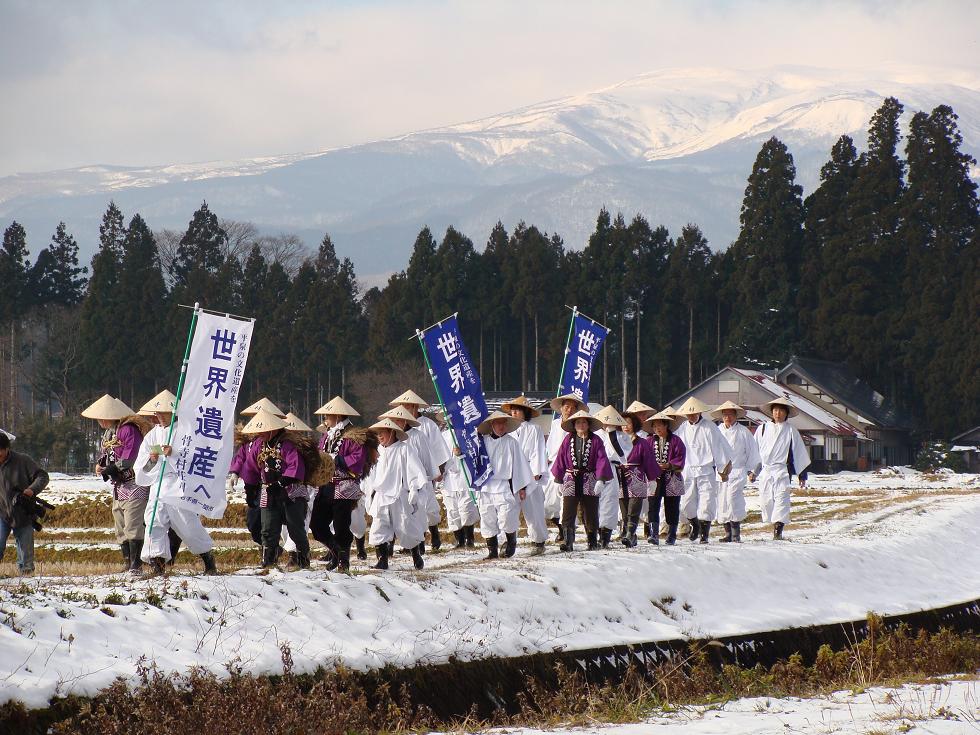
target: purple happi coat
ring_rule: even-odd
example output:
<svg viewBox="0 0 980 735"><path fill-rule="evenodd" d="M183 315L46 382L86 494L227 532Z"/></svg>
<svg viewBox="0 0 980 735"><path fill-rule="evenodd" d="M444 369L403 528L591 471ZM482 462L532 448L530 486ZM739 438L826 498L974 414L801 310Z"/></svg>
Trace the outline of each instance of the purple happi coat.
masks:
<svg viewBox="0 0 980 735"><path fill-rule="evenodd" d="M334 498L338 500L358 500L363 494L360 487L360 481L364 471L366 457L364 447L356 442L349 438L343 438L339 445L336 456L346 467L346 471L341 469L339 461L334 475Z"/></svg>
<svg viewBox="0 0 980 735"><path fill-rule="evenodd" d="M606 481L612 479L612 470L606 454L602 439L591 431L586 440L588 444L588 454L582 466L576 467L574 453L574 432L569 432L563 440L556 459L551 468L551 472L556 481L562 485L562 497L570 497L575 495L576 475L580 475L583 495L596 496L600 494L597 484L598 480Z"/></svg>
<svg viewBox="0 0 980 735"><path fill-rule="evenodd" d="M257 440L242 442L237 448L229 468L229 473L237 474L246 485L259 485L262 480L256 457L263 442Z"/></svg>
<svg viewBox="0 0 980 735"><path fill-rule="evenodd" d="M622 498L645 498L648 494L647 485L648 481L654 481L659 474L659 468L656 461L654 448L646 439L638 437L634 443L627 460L627 466L625 467L626 485L622 490Z"/></svg>
<svg viewBox="0 0 980 735"><path fill-rule="evenodd" d="M281 481L286 487L286 494L289 500L308 499L308 487L302 482L305 478L305 464L296 446L290 441L275 437L268 442L255 441L255 445L260 445L259 452L266 446L273 450L273 454L277 468L281 475ZM264 463L260 465L263 485L260 500L260 507L268 507L268 501L267 486L269 482L267 475L267 468Z"/></svg>
<svg viewBox="0 0 980 735"><path fill-rule="evenodd" d="M651 434L647 440L650 444L655 460L655 476L651 478L664 483L667 487L666 494L672 496L680 495L683 491L682 483L675 483L678 487L672 490L668 481L671 475L679 476L685 464L686 448L681 438L671 432L666 447L661 446L657 434ZM662 470L659 465L664 460L675 468L669 471Z"/></svg>
<svg viewBox="0 0 980 735"><path fill-rule="evenodd" d="M108 441L114 440L115 446L107 450L107 460L123 470L124 480L120 483L113 483L113 496L116 500L123 501L135 500L140 501L149 499L149 488L137 485L131 471L142 442L143 436L135 425L130 423L126 423L111 430L106 434L112 433Z"/></svg>

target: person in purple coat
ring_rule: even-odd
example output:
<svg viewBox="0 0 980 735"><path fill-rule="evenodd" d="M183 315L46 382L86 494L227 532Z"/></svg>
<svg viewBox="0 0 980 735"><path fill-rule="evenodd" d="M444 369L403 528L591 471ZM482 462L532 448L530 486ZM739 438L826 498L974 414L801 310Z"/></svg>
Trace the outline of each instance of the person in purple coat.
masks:
<svg viewBox="0 0 980 735"><path fill-rule="evenodd" d="M648 483L655 481L660 472L656 461L654 448L648 438L637 437L623 467L624 486L623 497L626 502L626 533L622 544L629 548L637 546L637 529L643 504L648 496Z"/></svg>
<svg viewBox="0 0 980 735"><path fill-rule="evenodd" d="M612 480L612 470L606 454L602 439L594 432L601 427L601 422L583 409L561 422L561 427L566 433L551 469L552 475L561 486L563 542L559 550L568 552L573 550L576 527L576 518L580 503L583 507L589 551L598 548L599 503L600 489L597 483Z"/></svg>
<svg viewBox="0 0 980 735"><path fill-rule="evenodd" d="M112 513L117 541L120 545L125 567L133 574L140 574L142 567L141 555L145 532L144 515L149 495L149 488L137 485L135 478L134 464L145 433L150 429L150 423L146 418L138 415L123 402L107 394L82 411L82 417L96 420L103 430L100 455L95 466L95 474L113 486Z"/></svg>
<svg viewBox="0 0 980 735"><path fill-rule="evenodd" d="M664 505L666 521L668 525L667 545L675 545L679 521L680 503L684 488L681 472L685 464L686 449L681 438L671 432L671 428L674 417L663 411L652 416L647 423L650 433L648 440L653 451L655 462L654 476L650 480L655 480L656 486L649 494L649 504L648 519L651 526L651 533L647 543L659 545L660 507Z"/></svg>
<svg viewBox="0 0 980 735"><path fill-rule="evenodd" d="M229 473L226 484L229 495L234 488L240 478L244 485L247 510L246 515L246 525L254 542L262 548L261 517L261 510L259 504L262 483L260 470L257 463L257 455L262 445L262 441L256 437L241 435L240 430L236 432L236 449L229 467Z"/></svg>
<svg viewBox="0 0 980 735"><path fill-rule="evenodd" d="M255 435L261 445L256 456L262 483L259 501L261 512L263 550L262 567L275 566L280 550L279 543L283 525L287 527L287 533L296 546L296 565L301 569L310 567L309 542L306 531L306 519L308 495L305 464L296 446L283 436L287 424L283 419L265 410L259 410L240 432L245 435Z"/></svg>

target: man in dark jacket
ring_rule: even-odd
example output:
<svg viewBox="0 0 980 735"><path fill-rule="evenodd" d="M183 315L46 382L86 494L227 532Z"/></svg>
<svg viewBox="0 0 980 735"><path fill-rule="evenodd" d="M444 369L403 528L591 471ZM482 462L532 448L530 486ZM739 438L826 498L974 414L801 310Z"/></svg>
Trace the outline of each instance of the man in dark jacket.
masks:
<svg viewBox="0 0 980 735"><path fill-rule="evenodd" d="M15 539L18 569L21 574L31 574L34 570L34 539L33 516L28 509L33 503L27 500L38 494L47 486L49 479L47 472L37 466L31 458L10 450L10 437L0 430L0 561L4 555L7 539L12 530Z"/></svg>

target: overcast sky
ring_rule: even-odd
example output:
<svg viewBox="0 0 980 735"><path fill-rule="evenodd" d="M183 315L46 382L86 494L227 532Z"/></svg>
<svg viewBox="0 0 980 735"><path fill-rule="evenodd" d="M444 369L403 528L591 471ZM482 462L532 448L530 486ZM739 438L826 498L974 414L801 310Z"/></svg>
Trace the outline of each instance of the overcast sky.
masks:
<svg viewBox="0 0 980 735"><path fill-rule="evenodd" d="M0 175L94 164L144 165L229 159L319 150L477 118L553 98L589 91L658 68L694 66L749 68L785 64L856 68L898 64L980 68L980 0L867 0L863 2L679 0L514 1L390 0L344 2L127 0L0 0Z"/></svg>

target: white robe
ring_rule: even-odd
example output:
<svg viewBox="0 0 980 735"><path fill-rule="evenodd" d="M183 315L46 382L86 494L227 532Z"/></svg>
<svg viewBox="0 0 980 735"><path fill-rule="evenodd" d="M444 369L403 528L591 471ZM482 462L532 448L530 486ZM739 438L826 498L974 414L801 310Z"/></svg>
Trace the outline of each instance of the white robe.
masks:
<svg viewBox="0 0 980 735"><path fill-rule="evenodd" d="M721 483L717 519L719 523L742 522L747 514L744 495L748 472L753 470L759 463L758 447L752 433L744 425L736 423L727 428L723 423L717 426L731 448L732 466L728 480Z"/></svg>
<svg viewBox="0 0 980 735"><path fill-rule="evenodd" d="M546 443L541 428L529 421L524 421L511 434L519 444L527 460L533 476L527 488L524 500L520 502L521 512L524 515L528 536L533 543L541 543L547 540L547 527L545 517L545 509L544 483L550 477Z"/></svg>
<svg viewBox="0 0 980 735"><path fill-rule="evenodd" d="M485 436L485 442L490 459L493 475L480 489L478 499L481 518L481 535L488 539L496 536L500 533L515 533L518 529L520 508L519 491L526 488L533 480L530 466L517 440L508 434L496 439L492 433Z"/></svg>
<svg viewBox="0 0 980 735"><path fill-rule="evenodd" d="M561 484L554 479L549 471L546 478L545 488L545 513L547 518L556 519L560 517L562 504L561 489ZM548 466L549 470L556 460L566 433L561 427L560 414L558 418L553 419L549 432L546 445Z"/></svg>
<svg viewBox="0 0 980 735"><path fill-rule="evenodd" d="M150 495L144 515L146 527L145 541L140 557L147 562L156 557L170 560L171 555L168 534L169 529L173 529L191 552L197 555L210 551L213 547L212 539L202 524L200 515L182 501L179 478L173 458L168 458L161 483L160 479L163 468L163 457L150 465L150 446L167 444L169 427L155 426L145 436L138 452L134 466L137 484L150 487ZM159 502L155 503L158 482L160 485ZM164 495L164 488L168 488L170 492Z"/></svg>
<svg viewBox="0 0 980 735"><path fill-rule="evenodd" d="M715 474L723 469L731 459L731 449L718 428L712 421L703 416L693 425L686 419L675 432L685 444L686 453L683 474L685 489L681 501L681 514L688 519L699 519L703 521L715 521L717 505L718 483Z"/></svg>
<svg viewBox="0 0 980 735"><path fill-rule="evenodd" d="M408 430L408 441L415 449L426 471L429 482L420 491L420 501L427 517L427 526L439 525L441 518L441 509L435 493L434 481L440 474L439 465L435 458L444 456L444 449L440 448L437 454L433 455L433 447L420 423L420 427L414 427ZM444 447L444 442L441 436L437 436L440 447ZM434 425L430 419L425 420Z"/></svg>
<svg viewBox="0 0 980 735"><path fill-rule="evenodd" d="M619 522L619 499L622 491L616 466L617 465L626 463L633 446L632 440L625 432L614 430L621 451L617 452L611 440L609 430L602 429L596 433L602 438L608 459L613 471L613 476L611 480L605 482L600 494L599 523L600 528L609 529L617 528Z"/></svg>
<svg viewBox="0 0 980 735"><path fill-rule="evenodd" d="M465 526L475 525L479 519L479 512L466 477L466 472L462 466L461 458L453 457L447 462L442 484L442 491L443 501L446 508L447 524L450 531L454 532ZM447 447L451 452L455 445L451 433L451 429L447 429L442 432L443 439Z"/></svg>
<svg viewBox="0 0 980 735"><path fill-rule="evenodd" d="M787 422L778 423L768 421L757 429L754 436L758 449L761 467L759 477L762 520L766 523L789 523L791 487L787 461L791 451L796 474L803 472L810 464L809 453L798 430Z"/></svg>
<svg viewBox="0 0 980 735"><path fill-rule="evenodd" d="M419 544L424 537L426 522L425 511L420 502L419 492L429 484L427 474L414 448L406 441L398 441L387 447L379 446L379 457L369 476L362 481L362 489L370 499L369 510L373 518L370 533L370 540L373 545L390 542L396 535L404 548L411 548Z"/></svg>

